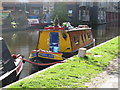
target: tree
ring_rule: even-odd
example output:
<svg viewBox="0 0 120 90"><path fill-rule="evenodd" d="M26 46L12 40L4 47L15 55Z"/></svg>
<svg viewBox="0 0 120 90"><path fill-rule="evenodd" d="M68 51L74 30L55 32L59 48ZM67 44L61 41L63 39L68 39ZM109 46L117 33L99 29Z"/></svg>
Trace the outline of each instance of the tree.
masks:
<svg viewBox="0 0 120 90"><path fill-rule="evenodd" d="M59 19L59 23L62 24L63 22L67 22L69 18L68 19L68 15L67 8L64 2L59 2L55 3L55 5L53 15L53 20L57 15Z"/></svg>

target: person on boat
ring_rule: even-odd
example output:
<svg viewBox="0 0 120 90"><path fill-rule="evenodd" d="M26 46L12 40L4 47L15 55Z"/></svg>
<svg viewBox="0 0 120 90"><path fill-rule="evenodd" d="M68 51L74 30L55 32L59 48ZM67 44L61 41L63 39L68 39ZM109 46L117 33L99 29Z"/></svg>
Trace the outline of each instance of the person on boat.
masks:
<svg viewBox="0 0 120 90"><path fill-rule="evenodd" d="M17 23L14 21L12 21L11 24L13 28L17 28Z"/></svg>

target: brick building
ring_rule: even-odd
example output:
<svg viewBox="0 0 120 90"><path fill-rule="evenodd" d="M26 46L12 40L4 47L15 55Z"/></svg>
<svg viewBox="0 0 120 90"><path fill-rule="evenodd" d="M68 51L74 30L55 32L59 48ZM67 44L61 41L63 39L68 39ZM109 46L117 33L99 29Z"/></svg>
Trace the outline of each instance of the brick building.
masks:
<svg viewBox="0 0 120 90"><path fill-rule="evenodd" d="M67 8L68 15L70 23L71 22L75 24L73 25L82 24L80 23L85 24L101 24L108 23L117 22L119 17L118 13L119 13L118 9L119 7L118 2L89 2L86 0L86 3L85 1L81 2L80 2L77 0L76 1L72 0L66 0L68 1L64 2ZM52 18L51 17L53 13L54 9L54 8L58 7L56 6L56 2L53 0L43 0L45 1L39 0L19 0L19 3L18 0L10 0L10 3L9 0L4 0L4 2L2 4L4 10L26 10L24 11L29 12L29 15L37 15L41 18L44 18L44 20L49 22Z"/></svg>

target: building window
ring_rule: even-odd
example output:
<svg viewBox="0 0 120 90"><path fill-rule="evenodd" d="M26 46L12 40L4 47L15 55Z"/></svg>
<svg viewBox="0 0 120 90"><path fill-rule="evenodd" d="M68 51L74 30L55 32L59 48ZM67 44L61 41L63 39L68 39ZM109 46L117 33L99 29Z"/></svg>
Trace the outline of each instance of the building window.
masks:
<svg viewBox="0 0 120 90"><path fill-rule="evenodd" d="M34 9L33 12L34 15L39 15L39 10Z"/></svg>
<svg viewBox="0 0 120 90"><path fill-rule="evenodd" d="M54 11L54 7L52 6L50 6L49 9L50 12L53 12Z"/></svg>
<svg viewBox="0 0 120 90"><path fill-rule="evenodd" d="M79 10L79 20L81 20L81 10Z"/></svg>
<svg viewBox="0 0 120 90"><path fill-rule="evenodd" d="M72 10L68 10L68 16L71 17L72 17L73 10L72 12Z"/></svg>
<svg viewBox="0 0 120 90"><path fill-rule="evenodd" d="M46 7L45 7L43 8L43 12L45 12L49 9Z"/></svg>

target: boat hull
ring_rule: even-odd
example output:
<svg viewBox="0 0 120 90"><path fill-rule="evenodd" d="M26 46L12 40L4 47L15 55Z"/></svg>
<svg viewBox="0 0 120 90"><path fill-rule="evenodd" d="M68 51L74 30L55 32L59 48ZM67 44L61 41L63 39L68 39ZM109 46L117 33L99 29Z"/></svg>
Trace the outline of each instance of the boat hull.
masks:
<svg viewBox="0 0 120 90"><path fill-rule="evenodd" d="M45 68L46 68L52 65L53 65L52 63L51 65L49 64L51 63L60 61L64 61L62 60L56 60L48 59L40 57L33 57L35 58L31 58L30 61L35 62L33 63L44 64L45 65L43 65L40 65L32 64L32 69L31 73L34 73ZM48 64L50 65L48 65L46 65L45 64Z"/></svg>
<svg viewBox="0 0 120 90"><path fill-rule="evenodd" d="M2 87L8 85L13 82L19 80L19 77L21 72L23 68L23 64L22 60L17 61L20 63L14 68L14 69L7 72L3 75L0 77L0 79L2 78L2 80L1 79L0 81L0 87Z"/></svg>
<svg viewBox="0 0 120 90"><path fill-rule="evenodd" d="M52 59L52 58L48 58L48 57L47 58L44 57L44 58L43 57L40 57L40 54L39 51L37 52L35 51L32 52L33 56L31 56L30 61L35 62L35 63L52 63L52 62L59 62L59 61L62 61L73 56L72 56L77 54L79 49L75 51L72 52L61 52L61 58L60 59ZM84 46L85 48L90 48L93 47L95 42L93 41L92 43L89 44L88 45ZM47 52L48 55L48 52ZM57 55L57 52L56 55ZM81 47L82 48L82 47ZM45 52L44 53L45 53ZM58 53L59 54L59 53ZM39 55L38 55L39 54ZM62 59L61 58L62 58ZM37 66L38 66L38 65Z"/></svg>
<svg viewBox="0 0 120 90"><path fill-rule="evenodd" d="M0 84L0 87L2 87L11 83L14 81L17 74L15 70L11 73L5 78L1 81L0 82L1 86Z"/></svg>
<svg viewBox="0 0 120 90"><path fill-rule="evenodd" d="M2 58L2 60L0 60L0 88L9 84L19 79L19 76L23 68L23 63L22 59L23 57L19 55L14 55L16 54L11 55L8 48L7 47L6 43L4 42L3 38L0 37L0 43L2 43L2 56L0 58Z"/></svg>

